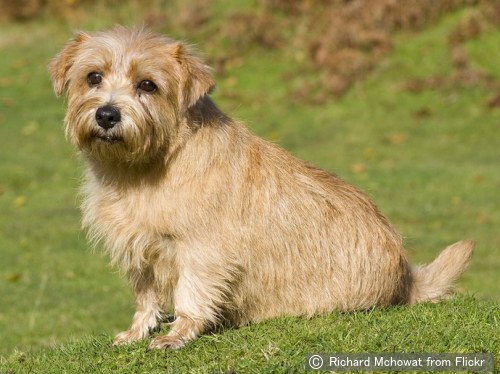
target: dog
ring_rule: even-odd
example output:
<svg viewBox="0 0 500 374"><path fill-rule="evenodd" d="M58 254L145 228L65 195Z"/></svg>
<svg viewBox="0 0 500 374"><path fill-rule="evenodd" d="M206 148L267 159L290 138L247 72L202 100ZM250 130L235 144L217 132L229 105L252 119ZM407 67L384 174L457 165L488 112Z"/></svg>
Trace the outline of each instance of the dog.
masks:
<svg viewBox="0 0 500 374"><path fill-rule="evenodd" d="M113 344L126 344L147 337L156 330L169 311L174 313L169 333L152 338L149 348L178 348L219 326L239 326L283 315L309 317L335 311L355 311L380 306L440 300L450 294L453 284L468 264L474 245L473 241L462 241L449 246L428 266L410 266L405 256L401 237L366 195L337 176L298 159L276 145L257 137L221 111L209 96L215 85L210 69L192 49L185 44L151 32L117 26L109 31L76 34L49 63L48 69L56 95L67 94L67 112L64 120L66 137L82 154L86 164L85 180L83 184L83 225L93 243L102 243L111 259L126 275L135 296L136 311L129 329L116 335Z"/></svg>

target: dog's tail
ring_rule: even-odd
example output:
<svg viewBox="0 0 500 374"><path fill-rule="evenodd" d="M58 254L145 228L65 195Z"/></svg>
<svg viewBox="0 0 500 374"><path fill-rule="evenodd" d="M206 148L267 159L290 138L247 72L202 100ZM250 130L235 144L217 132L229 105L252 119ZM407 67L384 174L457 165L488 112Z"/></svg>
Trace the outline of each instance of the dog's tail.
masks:
<svg viewBox="0 0 500 374"><path fill-rule="evenodd" d="M409 296L409 303L413 304L422 301L436 301L445 297L449 294L452 289L454 283L466 268L472 254L475 244L473 240L467 240L458 242L449 246L430 264L423 266L411 267L411 282Z"/></svg>

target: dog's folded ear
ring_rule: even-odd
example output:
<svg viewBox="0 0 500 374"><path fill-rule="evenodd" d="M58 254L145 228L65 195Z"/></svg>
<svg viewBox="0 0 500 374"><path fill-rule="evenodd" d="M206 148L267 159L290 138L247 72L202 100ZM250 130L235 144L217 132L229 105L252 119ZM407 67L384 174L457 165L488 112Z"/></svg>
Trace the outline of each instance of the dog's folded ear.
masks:
<svg viewBox="0 0 500 374"><path fill-rule="evenodd" d="M187 109L191 107L203 96L210 93L215 86L215 82L211 74L211 68L204 64L201 58L191 51L191 49L182 43L176 43L173 47L172 54L177 60L181 67L181 71L179 93L179 103L181 108Z"/></svg>
<svg viewBox="0 0 500 374"><path fill-rule="evenodd" d="M80 32L75 35L75 37L67 43L60 53L59 53L48 63L48 70L56 95L59 96L64 92L68 83L67 74L68 71L73 64L77 53L80 47L81 43L89 38L88 34Z"/></svg>

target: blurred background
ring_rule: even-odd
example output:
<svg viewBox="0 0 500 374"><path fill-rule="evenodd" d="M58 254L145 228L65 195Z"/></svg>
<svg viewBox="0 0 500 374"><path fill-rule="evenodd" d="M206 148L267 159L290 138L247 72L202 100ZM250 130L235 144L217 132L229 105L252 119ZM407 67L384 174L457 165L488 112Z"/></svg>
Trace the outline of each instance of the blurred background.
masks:
<svg viewBox="0 0 500 374"><path fill-rule="evenodd" d="M80 227L78 188L83 168L76 152L65 142L62 127L65 100L54 97L45 66L76 30L101 30L117 24L141 26L193 44L213 68L218 86L213 98L225 112L246 122L255 133L281 145L296 155L337 174L366 191L405 237L409 258L416 263L430 262L446 245L467 237L477 240L477 250L470 267L459 283L459 291L499 301L500 196L500 1L493 0L192 0L99 1L83 0L0 0L0 332L0 355L9 355L16 350L32 350L88 334L113 334L128 327L133 311L133 299L124 280L97 249L93 254Z"/></svg>

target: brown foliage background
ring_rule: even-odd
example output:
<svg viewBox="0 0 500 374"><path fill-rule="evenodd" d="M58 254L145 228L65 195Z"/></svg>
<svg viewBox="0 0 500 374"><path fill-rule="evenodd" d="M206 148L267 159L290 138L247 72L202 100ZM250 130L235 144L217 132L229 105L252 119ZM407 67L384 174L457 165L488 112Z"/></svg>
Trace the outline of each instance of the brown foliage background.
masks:
<svg viewBox="0 0 500 374"><path fill-rule="evenodd" d="M213 14L212 3L208 0L179 1L129 0L125 2L117 0L100 0L99 4L112 8L124 3L133 4L139 12L137 21L156 30L177 34L188 39L193 36L210 44L219 46L217 56L209 62L221 73L250 48L301 50L303 57L302 71L294 74L315 72L315 78L293 89L290 96L296 101L321 102L332 95L341 95L376 66L379 61L391 51L395 34L399 32L420 30L432 24L444 15L463 7L470 7L448 38L451 60L455 70L452 77L430 77L426 79L410 80L407 85L408 90L416 91L444 84L491 84L491 78L469 67L468 58L461 44L493 27L500 27L500 1L496 0L271 0L259 0L255 9L240 11L229 11L223 15L224 22L210 22L215 17L222 17ZM91 13L91 6L97 4L96 0L0 0L0 20L26 21L45 16L54 16L68 21L86 12Z"/></svg>

